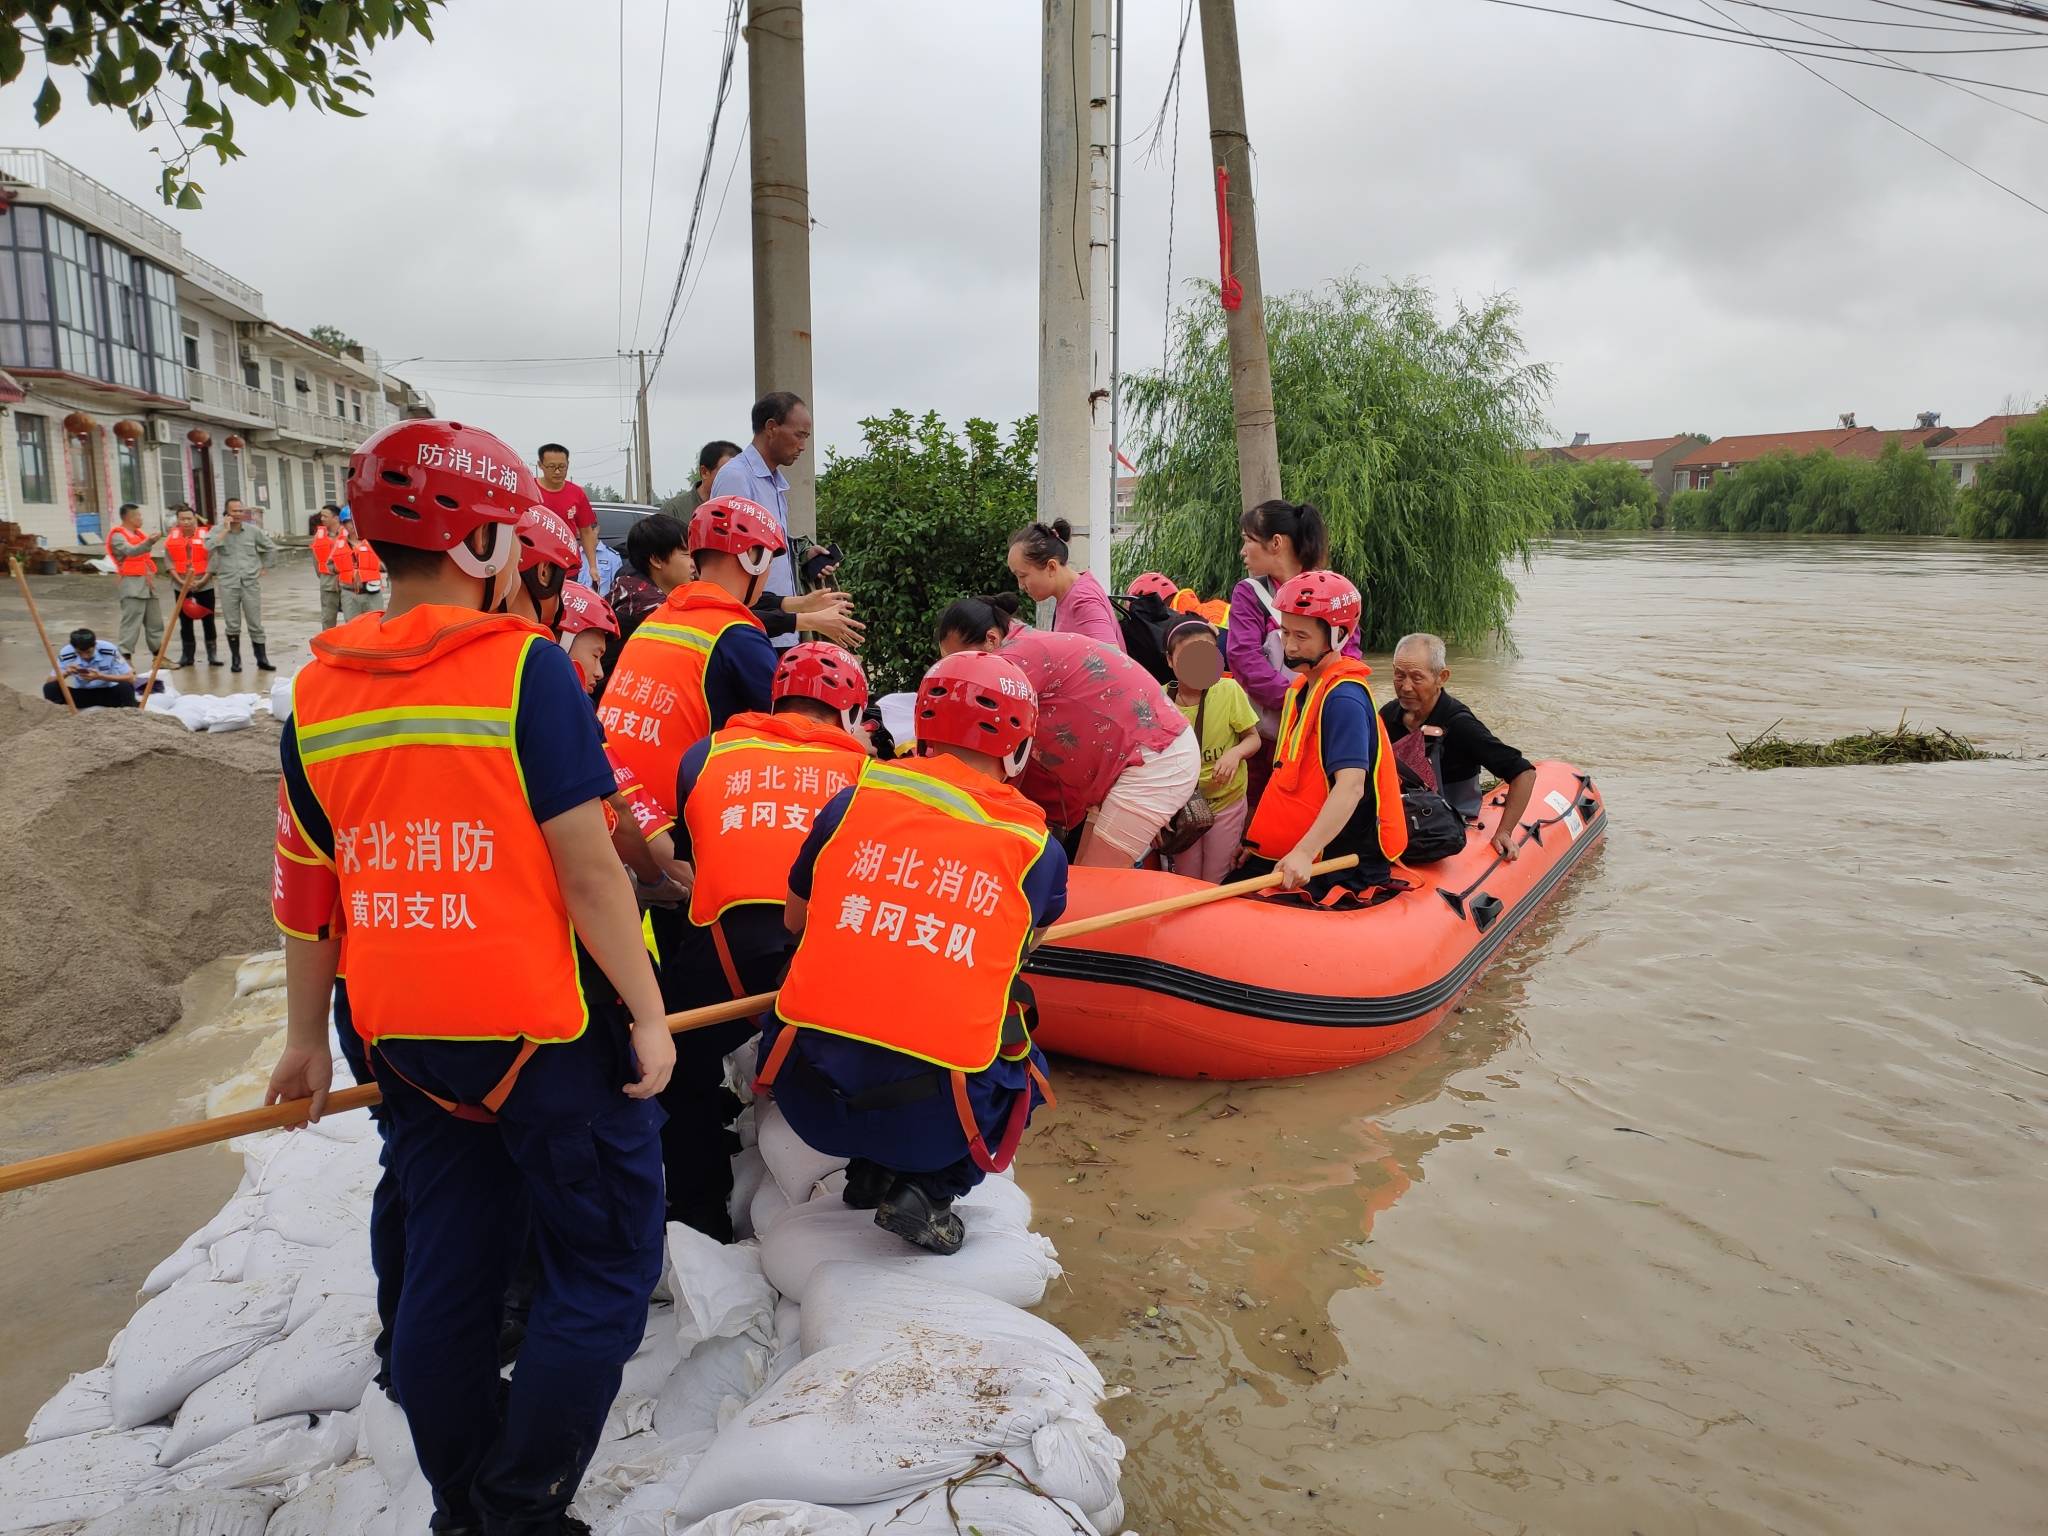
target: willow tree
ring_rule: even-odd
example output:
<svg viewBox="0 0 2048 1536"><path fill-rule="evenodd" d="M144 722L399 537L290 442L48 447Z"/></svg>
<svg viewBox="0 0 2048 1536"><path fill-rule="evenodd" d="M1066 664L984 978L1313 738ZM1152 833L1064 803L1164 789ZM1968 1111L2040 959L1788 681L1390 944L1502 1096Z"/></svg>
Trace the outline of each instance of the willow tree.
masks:
<svg viewBox="0 0 2048 1536"><path fill-rule="evenodd" d="M1568 513L1561 478L1528 459L1528 448L1546 434L1542 411L1552 382L1548 367L1525 360L1514 301L1498 296L1440 317L1432 293L1420 286L1340 280L1314 292L1267 297L1266 309L1283 488L1288 500L1314 502L1332 530L1332 565L1361 585L1367 643L1384 649L1406 631L1425 628L1472 645L1504 630L1516 596L1507 568ZM1134 538L1117 553L1121 573L1156 568L1208 595L1226 593L1243 574L1239 554L1239 494L1228 352L1222 314L1210 286L1206 298L1176 314L1168 368L1126 381L1139 451Z"/></svg>

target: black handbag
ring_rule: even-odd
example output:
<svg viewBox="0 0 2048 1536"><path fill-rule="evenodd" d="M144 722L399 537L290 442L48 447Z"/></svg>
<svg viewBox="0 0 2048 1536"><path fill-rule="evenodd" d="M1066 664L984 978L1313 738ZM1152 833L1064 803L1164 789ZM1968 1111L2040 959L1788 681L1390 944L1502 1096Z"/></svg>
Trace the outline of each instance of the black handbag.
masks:
<svg viewBox="0 0 2048 1536"><path fill-rule="evenodd" d="M1406 764L1401 764L1402 800L1408 831L1408 844L1401 861L1412 866L1435 863L1463 851L1467 841L1468 826L1464 818L1437 789L1428 787ZM1434 727L1424 727L1426 752L1438 785L1443 784L1440 731L1433 735Z"/></svg>

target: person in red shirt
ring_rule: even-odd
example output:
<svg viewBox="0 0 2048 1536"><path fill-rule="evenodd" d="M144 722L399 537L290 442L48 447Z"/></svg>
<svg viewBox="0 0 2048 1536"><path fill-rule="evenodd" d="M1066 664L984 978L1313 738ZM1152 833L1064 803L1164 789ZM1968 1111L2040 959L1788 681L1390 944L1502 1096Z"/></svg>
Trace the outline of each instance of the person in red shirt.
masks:
<svg viewBox="0 0 2048 1536"><path fill-rule="evenodd" d="M542 504L566 519L577 534L583 554L584 569L579 579L587 585L594 585L597 561L597 521L589 499L582 487L568 480L570 456L567 448L559 443L545 443L537 451L538 478Z"/></svg>

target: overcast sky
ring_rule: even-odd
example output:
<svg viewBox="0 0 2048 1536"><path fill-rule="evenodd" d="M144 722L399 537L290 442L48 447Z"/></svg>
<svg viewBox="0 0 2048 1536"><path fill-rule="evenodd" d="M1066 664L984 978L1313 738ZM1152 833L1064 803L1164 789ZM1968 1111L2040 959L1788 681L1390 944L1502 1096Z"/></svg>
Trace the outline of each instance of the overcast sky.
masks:
<svg viewBox="0 0 2048 1536"><path fill-rule="evenodd" d="M1924 408L1959 426L2048 387L2048 220L1775 55L1459 0L1248 0L1239 7L1267 289L1305 287L1342 273L1419 277L1449 301L1505 289L1520 301L1530 355L1556 368L1552 425L1603 439L1822 427L1852 408L1866 424L1903 425ZM251 108L237 113L246 161L198 168L206 209L169 215L193 250L262 288L272 318L301 329L333 322L377 348L449 413L487 424L526 450L549 436L571 444L579 480L624 480L620 346L653 345L678 260L705 138L724 4L673 0L650 235L649 178L663 9L658 0L626 0L625 216L621 229L618 14L595 0L451 0L431 45L409 38L372 56L376 98L361 121ZM857 447L859 417L897 407L1008 420L1034 409L1039 27L1030 3L814 0L807 15L817 421L825 443ZM656 489L676 489L706 437L745 438L752 387L747 174L741 164L655 394ZM1923 78L1815 65L1966 162L2048 205L2048 127ZM1125 152L1123 357L1131 370L1157 365L1166 296L1170 140L1154 160L1134 141ZM140 202L155 207L150 142L68 86L62 116L39 135L28 76L0 96L0 139L46 147ZM1174 277L1215 276L1216 240L1197 24L1189 31L1172 264ZM1127 0L1126 133L1135 141L1160 103L1180 22L1181 0ZM2048 90L2048 51L1915 62ZM1808 11L1967 26L1969 14L1930 3L1927 18L1865 0L1799 0ZM720 140L709 209L717 209L746 109L744 52ZM1900 47L1984 47L1969 33L1857 28L1854 40ZM1797 23L1715 0L1740 22L1790 36ZM1609 0L1555 0L1563 7L1656 22ZM1657 1L1723 26L1704 0ZM2048 119L2048 97L2001 97ZM481 365L464 359L599 359Z"/></svg>

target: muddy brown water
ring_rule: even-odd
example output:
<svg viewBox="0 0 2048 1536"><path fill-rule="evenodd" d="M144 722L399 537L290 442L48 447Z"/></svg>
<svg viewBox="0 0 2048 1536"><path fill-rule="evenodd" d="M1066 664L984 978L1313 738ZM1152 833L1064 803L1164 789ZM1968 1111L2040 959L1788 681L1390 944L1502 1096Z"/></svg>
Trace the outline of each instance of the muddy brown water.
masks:
<svg viewBox="0 0 2048 1536"><path fill-rule="evenodd" d="M1062 1062L1061 1104L1027 1143L1025 1180L1069 1270L1043 1310L1096 1356L1114 1386L1130 1526L1154 1536L1245 1532L1878 1531L2042 1529L2048 1414L2048 903L2043 761L1749 774L1721 762L1728 741L1772 723L1816 737L1912 718L1950 726L2006 753L2048 754L2039 685L2048 648L2048 547L1602 539L1552 547L1524 579L1514 655L1454 660L1453 688L1529 755L1567 756L1595 773L1609 801L1608 841L1430 1039L1388 1061L1321 1078L1258 1084L1172 1083ZM11 1436L67 1371L98 1363L141 1275L233 1189L233 1158L196 1153L0 1204L0 1313L13 1346L0 1357L0 1432ZM156 1124L248 1055L247 1037L180 1051L187 1027L130 1061L0 1097L9 1149L41 1150Z"/></svg>

